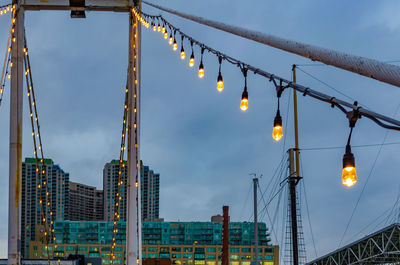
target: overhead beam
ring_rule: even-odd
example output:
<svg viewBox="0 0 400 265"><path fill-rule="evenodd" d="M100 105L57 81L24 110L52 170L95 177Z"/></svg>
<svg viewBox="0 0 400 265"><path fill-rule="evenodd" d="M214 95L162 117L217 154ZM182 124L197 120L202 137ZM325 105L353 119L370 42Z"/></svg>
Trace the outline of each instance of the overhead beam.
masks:
<svg viewBox="0 0 400 265"><path fill-rule="evenodd" d="M248 39L307 58L348 71L381 81L385 83L400 87L400 67L368 58L354 55L317 46L286 39L265 33L227 24L220 22L185 13L158 5L145 1L141 1L148 5L186 19L242 37Z"/></svg>
<svg viewBox="0 0 400 265"><path fill-rule="evenodd" d="M48 10L61 11L103 11L124 12L128 12L130 11L130 7L121 7L99 6L95 6L75 7L68 6L50 5L21 5L23 6L25 10L32 11Z"/></svg>

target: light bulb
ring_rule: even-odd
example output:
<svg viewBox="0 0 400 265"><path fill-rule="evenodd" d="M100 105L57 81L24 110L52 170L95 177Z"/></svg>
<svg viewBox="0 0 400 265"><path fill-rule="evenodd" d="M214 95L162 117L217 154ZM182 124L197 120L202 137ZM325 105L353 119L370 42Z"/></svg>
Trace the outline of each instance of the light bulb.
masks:
<svg viewBox="0 0 400 265"><path fill-rule="evenodd" d="M173 45L173 50L176 51L178 47L176 40L174 40Z"/></svg>
<svg viewBox="0 0 400 265"><path fill-rule="evenodd" d="M172 45L173 43L173 38L171 33L169 39L169 44Z"/></svg>
<svg viewBox="0 0 400 265"><path fill-rule="evenodd" d="M204 72L204 67L202 62L201 60L199 67L199 69L198 74L199 78L203 78L205 73Z"/></svg>
<svg viewBox="0 0 400 265"><path fill-rule="evenodd" d="M166 29L164 25L162 28L162 33L164 34L166 31Z"/></svg>
<svg viewBox="0 0 400 265"><path fill-rule="evenodd" d="M180 55L182 60L184 60L186 55L185 56L185 52L182 46L181 50L181 54Z"/></svg>
<svg viewBox="0 0 400 265"><path fill-rule="evenodd" d="M159 23L158 25L157 30L159 33L161 31L161 27Z"/></svg>
<svg viewBox="0 0 400 265"><path fill-rule="evenodd" d="M189 61L189 66L192 67L194 66L195 62L195 60L194 55L193 50Z"/></svg>
<svg viewBox="0 0 400 265"><path fill-rule="evenodd" d="M242 94L242 97L240 107L242 111L246 111L248 108L248 94L246 86Z"/></svg>
<svg viewBox="0 0 400 265"><path fill-rule="evenodd" d="M167 39L168 37L168 33L166 32L164 32L164 39Z"/></svg>
<svg viewBox="0 0 400 265"><path fill-rule="evenodd" d="M346 152L343 157L343 163L342 178L342 182L344 186L350 187L354 185L357 181L357 176L356 172L354 155L351 153L351 149L349 144L346 147Z"/></svg>
<svg viewBox="0 0 400 265"><path fill-rule="evenodd" d="M278 110L274 120L274 126L272 132L272 138L276 141L278 142L283 137L282 122L282 117L281 119L279 108Z"/></svg>
<svg viewBox="0 0 400 265"><path fill-rule="evenodd" d="M153 28L152 26L154 33L156 30L156 26L157 25L153 24Z"/></svg>
<svg viewBox="0 0 400 265"><path fill-rule="evenodd" d="M220 92L222 92L224 88L223 78L222 77L221 73L220 71L217 79L217 90Z"/></svg>

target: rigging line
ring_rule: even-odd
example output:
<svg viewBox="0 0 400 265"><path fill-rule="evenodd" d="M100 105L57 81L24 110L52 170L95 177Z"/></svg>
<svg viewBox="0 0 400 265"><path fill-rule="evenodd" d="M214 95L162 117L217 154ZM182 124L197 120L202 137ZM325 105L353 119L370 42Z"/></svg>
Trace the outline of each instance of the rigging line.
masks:
<svg viewBox="0 0 400 265"><path fill-rule="evenodd" d="M277 178L275 179L275 177L277 173L279 168L282 168L283 163L285 160L285 155L283 155L281 160L279 164L277 166L272 177L263 193L261 194L264 195L268 191L274 179L276 180L275 181L272 187L272 191L275 191L276 189L277 183L279 183L279 178ZM248 222L252 218L254 213L251 213L250 218L249 216ZM274 192L270 192L271 195ZM261 199L258 201L261 202ZM260 212L262 212L261 210Z"/></svg>
<svg viewBox="0 0 400 265"><path fill-rule="evenodd" d="M306 189L304 174L303 168L304 170L304 168L301 155L300 157L300 164L301 176L303 176L302 183L303 184L304 196L306 204L307 215L308 217L309 227L311 234L313 246L316 259L318 256L315 241L315 239L312 227L311 221L309 208L307 196Z"/></svg>
<svg viewBox="0 0 400 265"><path fill-rule="evenodd" d="M282 190L286 185L282 185L280 188L265 205L261 211L263 211L265 208L266 210L269 205L273 200Z"/></svg>
<svg viewBox="0 0 400 265"><path fill-rule="evenodd" d="M280 164L280 170L281 168L279 175L274 175L268 185L267 189L262 194L262 198L268 190L268 188L271 184L274 178L275 180L275 181L269 193L271 195L268 197L268 201L270 201L272 196L272 194L274 194L278 187L280 182L280 178L282 175L282 168L286 167L284 166L286 165L281 162L284 161L285 156L283 156L283 157ZM259 211L260 216L264 211L264 215L261 217L264 218L265 214L264 210L266 209L265 207ZM250 219L252 217L251 215ZM278 166L279 168L279 165Z"/></svg>
<svg viewBox="0 0 400 265"><path fill-rule="evenodd" d="M355 101L357 100L353 98L349 96L348 96L342 92L331 85L325 82L313 75L307 72L301 68L296 65L295 66L296 68L313 79L319 82L329 88L340 94L345 97L353 101ZM362 104L358 104L361 105L362 107ZM365 104L364 106L366 107Z"/></svg>
<svg viewBox="0 0 400 265"><path fill-rule="evenodd" d="M315 99L328 103L332 106L336 106L347 114L347 113L343 107L344 106L358 112L361 116L365 116L371 119L380 126L389 129L400 131L400 121L398 121L380 114L347 102L325 94L293 82L250 65L236 59L218 51L198 41L187 35L167 21L167 20L160 15L156 16L147 14L134 8L133 11L137 17L143 23L147 23L146 26L149 26L148 22L138 15L139 13L144 15L146 17L153 19L161 20L166 25L170 28L171 35L173 28L174 36L177 32L187 39L201 47L202 49L214 54L219 57L241 68L245 68L253 73L264 77L271 81L275 81L276 79L285 84L286 86L301 92L305 96L309 96ZM378 119L397 126L391 126L378 121Z"/></svg>
<svg viewBox="0 0 400 265"><path fill-rule="evenodd" d="M6 48L7 47L4 60L3 65L0 83L1 87L0 88L0 106L3 98L4 88L6 77L7 74L6 69L8 69L10 58L11 57L10 54L11 54L9 51L11 37L12 33L13 23L11 22L10 26L8 39Z"/></svg>
<svg viewBox="0 0 400 265"><path fill-rule="evenodd" d="M387 142L389 143L373 144L355 145L351 145L352 148L356 148L371 147L381 146L394 145L399 145L400 143L400 142ZM343 149L343 146L334 146L330 147L322 147L306 148L302 148L299 150L304 151L311 151L326 150Z"/></svg>
<svg viewBox="0 0 400 265"><path fill-rule="evenodd" d="M396 201L391 209L391 211L388 217L388 218L385 223L386 225L389 221L390 217L396 209L397 207L398 209L398 205L400 198L400 185L399 187L397 196Z"/></svg>
<svg viewBox="0 0 400 265"><path fill-rule="evenodd" d="M46 174L46 168L43 148L38 114L34 88L33 84L33 80L31 68L30 63L30 59L27 46L26 34L24 32L24 38L23 59L25 70L25 74L28 94L30 107L30 112L31 122L33 126L33 119L35 120L36 124L38 143L39 141L39 148L41 155L40 164L41 162L41 168L40 173L36 171L39 175L38 179L40 180L39 189L42 197L42 191L40 188L41 184L45 189L44 201L41 197L42 203L41 203L43 218L44 227L44 231L46 238L47 257L49 265L50 265L50 254L48 246L53 238L54 234L54 227L53 225L55 217L53 216L52 205L49 198L49 189L48 178ZM33 131L34 143L36 163L37 169L39 168L39 162L35 135L34 132L34 126L31 131ZM32 107L33 106L34 116L33 118ZM53 249L53 258L54 254L55 249ZM43 200L45 205L43 207ZM56 241L54 236L54 243Z"/></svg>
<svg viewBox="0 0 400 265"><path fill-rule="evenodd" d="M271 219L267 208L266 207L266 211L270 224L271 224L271 228L275 237L276 241L278 241L277 235L273 224ZM264 203L265 206L265 199L262 193L261 194L262 199ZM257 184L260 191L261 189L261 188L258 181Z"/></svg>
<svg viewBox="0 0 400 265"><path fill-rule="evenodd" d="M239 216L243 216L244 214L244 212L248 199L251 192L252 185L249 185L249 189L245 200L241 211L241 215Z"/></svg>
<svg viewBox="0 0 400 265"><path fill-rule="evenodd" d="M374 169L377 161L379 157L383 147L383 145L385 142L387 138L388 134L389 131L386 131L383 139L382 144L379 149L376 156L369 173L365 183L359 196L351 215L346 226L346 228L343 234L338 247L340 247L347 232L354 215L358 206L362 196L368 183ZM400 103L396 108L395 112L394 113L394 117L396 116L398 111L399 111L400 105Z"/></svg>
<svg viewBox="0 0 400 265"><path fill-rule="evenodd" d="M355 234L348 240L345 242L349 242L358 236L362 233L369 227L379 220L380 218L389 217L387 214L390 210L390 208L389 208L384 211L384 212L377 216L377 217L364 227L358 232ZM376 230L371 230L374 231Z"/></svg>
<svg viewBox="0 0 400 265"><path fill-rule="evenodd" d="M266 188L262 194L265 195L265 194L268 190L271 184L277 173L279 168L281 167L283 162L284 162L286 157L284 153L281 160L275 169L271 179L268 184Z"/></svg>

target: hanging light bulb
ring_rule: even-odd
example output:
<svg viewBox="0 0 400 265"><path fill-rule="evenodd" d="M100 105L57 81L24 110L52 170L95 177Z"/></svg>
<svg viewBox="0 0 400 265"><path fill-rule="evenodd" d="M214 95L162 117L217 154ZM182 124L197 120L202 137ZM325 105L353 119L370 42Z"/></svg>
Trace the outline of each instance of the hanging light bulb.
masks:
<svg viewBox="0 0 400 265"><path fill-rule="evenodd" d="M240 107L242 111L246 111L248 108L248 100L247 83L247 68L243 67L242 70L243 74L245 78L245 83L244 90L242 94L242 97Z"/></svg>
<svg viewBox="0 0 400 265"><path fill-rule="evenodd" d="M223 77L222 79L221 68L222 58L223 57L219 56L219 73L217 79L217 90L220 92L222 92L224 88Z"/></svg>
<svg viewBox="0 0 400 265"><path fill-rule="evenodd" d="M163 25L162 29L162 33L163 35L166 31L165 25Z"/></svg>
<svg viewBox="0 0 400 265"><path fill-rule="evenodd" d="M243 93L242 92L242 97L240 107L242 111L246 111L248 108L248 96L247 87L245 87Z"/></svg>
<svg viewBox="0 0 400 265"><path fill-rule="evenodd" d="M192 51L189 62L189 67L193 67L195 63L195 61L193 49L193 41L191 41L191 49Z"/></svg>
<svg viewBox="0 0 400 265"><path fill-rule="evenodd" d="M346 145L346 151L343 157L343 163L342 178L342 182L344 186L350 187L354 185L357 181L357 177L355 165L355 161L353 153L352 154L350 145Z"/></svg>
<svg viewBox="0 0 400 265"><path fill-rule="evenodd" d="M342 181L343 185L350 187L354 185L357 181L357 177L355 165L355 161L353 153L351 152L351 148L350 143L353 129L357 120L357 119L361 117L358 111L355 110L346 114L349 120L350 131L346 147L346 149L345 153L343 157ZM353 103L356 107L359 104L356 102ZM353 115L348 115L351 114Z"/></svg>
<svg viewBox="0 0 400 265"><path fill-rule="evenodd" d="M152 28L154 32L155 32L157 28L156 27L155 23L152 22Z"/></svg>
<svg viewBox="0 0 400 265"><path fill-rule="evenodd" d="M175 37L174 40L173 45L173 49L175 52L178 48L178 47Z"/></svg>
<svg viewBox="0 0 400 265"><path fill-rule="evenodd" d="M169 39L169 45L172 45L173 43L173 39L172 34L171 32Z"/></svg>
<svg viewBox="0 0 400 265"><path fill-rule="evenodd" d="M185 51L183 46L184 40L184 36L182 36L181 45L181 51L180 56L182 60L184 60L186 56Z"/></svg>
<svg viewBox="0 0 400 265"><path fill-rule="evenodd" d="M199 78L203 78L205 73L204 70L203 62L201 60L199 67L199 69L198 74Z"/></svg>
<svg viewBox="0 0 400 265"><path fill-rule="evenodd" d="M272 134L273 139L278 142L283 137L282 122L282 117L280 116L280 112L278 108L274 121L274 124Z"/></svg>
<svg viewBox="0 0 400 265"><path fill-rule="evenodd" d="M193 50L189 61L189 66L192 67L194 66L195 62L195 60L194 55Z"/></svg>
<svg viewBox="0 0 400 265"><path fill-rule="evenodd" d="M203 78L205 74L204 70L203 61L204 47L202 47L201 54L201 60L200 62L198 74L199 78Z"/></svg>
<svg viewBox="0 0 400 265"><path fill-rule="evenodd" d="M164 33L164 39L168 39L168 32L166 30Z"/></svg>
<svg viewBox="0 0 400 265"><path fill-rule="evenodd" d="M161 31L161 27L159 23L158 25L157 30L159 33Z"/></svg>
<svg viewBox="0 0 400 265"><path fill-rule="evenodd" d="M185 58L185 52L183 46L182 46L181 50L181 54L180 55L182 60L186 59Z"/></svg>
<svg viewBox="0 0 400 265"><path fill-rule="evenodd" d="M223 78L222 77L221 73L220 71L217 79L217 90L220 92L222 92L224 88Z"/></svg>

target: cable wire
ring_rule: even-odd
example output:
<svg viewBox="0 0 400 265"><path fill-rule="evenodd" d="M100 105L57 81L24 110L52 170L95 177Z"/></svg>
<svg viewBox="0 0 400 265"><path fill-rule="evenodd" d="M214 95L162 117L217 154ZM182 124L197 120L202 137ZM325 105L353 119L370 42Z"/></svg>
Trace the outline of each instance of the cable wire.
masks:
<svg viewBox="0 0 400 265"><path fill-rule="evenodd" d="M400 131L400 121L398 121L380 114L368 110L361 107L354 103L349 103L339 99L311 89L288 80L255 67L236 59L210 47L198 41L181 31L181 30L170 23L161 15L150 15L134 8L132 10L138 20L148 28L150 24L146 19L150 19L158 22L168 27L171 35L173 31L175 36L178 32L182 37L182 39L188 39L191 44L195 44L201 47L202 51L206 50L220 58L242 69L245 69L263 77L267 78L268 81L276 83L276 79L280 83L285 84L285 88L289 87L303 93L304 96L309 96L329 104L333 107L336 106L346 114L345 107L358 111L361 116L366 116L382 127L389 129Z"/></svg>

